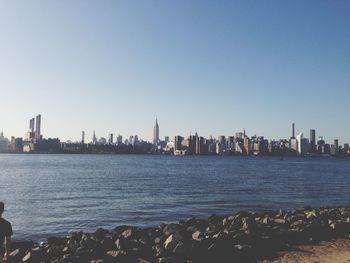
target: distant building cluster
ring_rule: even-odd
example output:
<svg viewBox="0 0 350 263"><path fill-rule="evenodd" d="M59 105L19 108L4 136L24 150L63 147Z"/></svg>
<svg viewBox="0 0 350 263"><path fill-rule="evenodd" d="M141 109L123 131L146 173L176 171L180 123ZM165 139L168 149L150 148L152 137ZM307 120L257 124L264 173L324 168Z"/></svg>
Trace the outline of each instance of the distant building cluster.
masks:
<svg viewBox="0 0 350 263"><path fill-rule="evenodd" d="M339 142L336 138L331 145L326 143L321 135L316 141L316 130L311 128L309 138L305 138L302 132L296 135L295 130L295 123L291 124L291 136L289 139L269 140L261 136L248 136L245 130L238 132L231 136L226 136L222 135L217 138L204 138L196 133L186 138L179 135L174 137L174 140L170 140L169 136L165 136L164 140L160 140L159 126L157 118L153 128L153 143L139 139L138 135L133 135L125 139L119 133L115 138L113 133L108 134L107 138L103 137L98 138L94 130L91 141L86 144L85 131L82 131L80 142L71 142L73 141L62 142L57 138L51 138L45 139L41 133L41 114L29 120L29 129L24 138L19 138L11 137L11 141L5 138L3 132L0 133L0 152L27 153L130 153L143 154L147 153L154 154L195 155L222 155L265 156L269 155L276 156L332 156L341 157L350 156L349 143L339 146Z"/></svg>
<svg viewBox="0 0 350 263"><path fill-rule="evenodd" d="M255 155L296 156L335 156L339 157L346 156L350 156L349 144L345 143L342 148L339 144L339 140L335 139L332 144L327 144L321 136L316 142L316 129L310 129L310 138L304 138L303 132L295 136L295 124L293 122L290 140L285 139L275 140L268 140L261 136L247 136L246 131L236 133L235 136L220 136L216 139L212 138L207 139L200 136L196 133L194 136L190 136L186 139L181 136L175 136L174 141L174 155L213 154L220 155L224 154L235 155L244 155L248 156Z"/></svg>

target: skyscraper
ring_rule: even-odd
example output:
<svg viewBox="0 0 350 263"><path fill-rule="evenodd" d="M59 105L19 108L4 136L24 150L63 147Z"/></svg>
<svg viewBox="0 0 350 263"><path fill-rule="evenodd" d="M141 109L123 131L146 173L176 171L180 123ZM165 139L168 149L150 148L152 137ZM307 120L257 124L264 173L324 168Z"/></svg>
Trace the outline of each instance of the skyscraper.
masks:
<svg viewBox="0 0 350 263"><path fill-rule="evenodd" d="M316 133L315 129L310 129L310 150L311 152L315 152L316 148Z"/></svg>
<svg viewBox="0 0 350 263"><path fill-rule="evenodd" d="M338 139L334 139L334 144L337 150L339 147L339 140Z"/></svg>
<svg viewBox="0 0 350 263"><path fill-rule="evenodd" d="M108 137L108 142L109 144L113 144L113 133L110 133Z"/></svg>
<svg viewBox="0 0 350 263"><path fill-rule="evenodd" d="M120 145L123 143L123 139L121 135L119 133L117 139L117 144Z"/></svg>
<svg viewBox="0 0 350 263"><path fill-rule="evenodd" d="M305 155L307 153L308 145L308 139L304 138L303 137L303 133L300 133L297 137L297 143L298 151L299 155Z"/></svg>
<svg viewBox="0 0 350 263"><path fill-rule="evenodd" d="M36 116L36 126L35 135L35 139L40 140L41 138L41 116L40 114ZM34 127L34 122L33 125Z"/></svg>
<svg viewBox="0 0 350 263"><path fill-rule="evenodd" d="M81 143L84 144L85 142L85 131L82 131L82 138Z"/></svg>
<svg viewBox="0 0 350 263"><path fill-rule="evenodd" d="M292 137L290 138L294 139L295 137L295 124L293 121L292 126Z"/></svg>
<svg viewBox="0 0 350 263"><path fill-rule="evenodd" d="M95 144L97 143L97 138L94 130L93 132L92 143Z"/></svg>
<svg viewBox="0 0 350 263"><path fill-rule="evenodd" d="M153 132L153 143L156 147L158 145L159 141L159 126L157 121L157 117L156 119Z"/></svg>
<svg viewBox="0 0 350 263"><path fill-rule="evenodd" d="M31 133L34 133L34 129L35 119L33 118L31 119L30 120L30 127L29 128Z"/></svg>
<svg viewBox="0 0 350 263"><path fill-rule="evenodd" d="M175 136L174 143L174 151L177 151L182 149L182 143L184 139L182 136Z"/></svg>

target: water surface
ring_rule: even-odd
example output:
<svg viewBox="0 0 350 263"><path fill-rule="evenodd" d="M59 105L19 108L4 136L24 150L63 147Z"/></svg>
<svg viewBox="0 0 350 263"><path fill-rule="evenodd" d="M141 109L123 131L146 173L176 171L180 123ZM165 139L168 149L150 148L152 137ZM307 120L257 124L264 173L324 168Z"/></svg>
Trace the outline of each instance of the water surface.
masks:
<svg viewBox="0 0 350 263"><path fill-rule="evenodd" d="M111 229L120 224L130 224L142 226L155 226L162 222L174 222L181 218L186 218L190 216L207 217L213 213L220 214L232 213L241 210L255 210L299 207L308 205L315 206L350 205L350 160L288 158L281 162L278 158L199 156L108 155L42 155L0 154L0 199L7 203L4 217L12 222L16 239L29 239L40 240L51 235L65 235L72 230L94 231L99 227Z"/></svg>

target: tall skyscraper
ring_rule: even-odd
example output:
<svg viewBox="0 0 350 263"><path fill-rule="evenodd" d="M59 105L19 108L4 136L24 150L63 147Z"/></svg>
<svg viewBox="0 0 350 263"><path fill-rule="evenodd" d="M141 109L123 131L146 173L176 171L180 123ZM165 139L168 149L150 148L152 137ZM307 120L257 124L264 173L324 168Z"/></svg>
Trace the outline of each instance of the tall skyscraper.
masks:
<svg viewBox="0 0 350 263"><path fill-rule="evenodd" d="M301 134L298 134L297 139L297 143L298 151L299 155L305 155L307 153L308 145L309 141L307 140L309 139L303 138L303 133L299 133Z"/></svg>
<svg viewBox="0 0 350 263"><path fill-rule="evenodd" d="M97 138L94 130L93 132L92 143L95 144L97 143Z"/></svg>
<svg viewBox="0 0 350 263"><path fill-rule="evenodd" d="M110 133L108 138L108 142L109 144L113 144L113 133Z"/></svg>
<svg viewBox="0 0 350 263"><path fill-rule="evenodd" d="M40 114L36 116L36 126L35 135L35 139L40 140L41 138L41 116ZM34 127L34 124L33 125Z"/></svg>
<svg viewBox="0 0 350 263"><path fill-rule="evenodd" d="M35 119L33 118L31 119L30 120L30 127L29 128L31 133L34 133L34 129Z"/></svg>
<svg viewBox="0 0 350 263"><path fill-rule="evenodd" d="M117 139L117 144L120 145L123 143L123 139L121 135L119 133Z"/></svg>
<svg viewBox="0 0 350 263"><path fill-rule="evenodd" d="M158 145L159 141L159 124L158 126L157 117L156 119L153 132L153 143L154 145Z"/></svg>
<svg viewBox="0 0 350 263"><path fill-rule="evenodd" d="M294 139L295 137L295 124L293 121L292 126L292 137L290 137Z"/></svg>
<svg viewBox="0 0 350 263"><path fill-rule="evenodd" d="M311 152L315 152L316 148L316 133L315 129L310 129L310 148Z"/></svg>
<svg viewBox="0 0 350 263"><path fill-rule="evenodd" d="M85 142L85 131L82 131L82 136L81 143L84 144Z"/></svg>

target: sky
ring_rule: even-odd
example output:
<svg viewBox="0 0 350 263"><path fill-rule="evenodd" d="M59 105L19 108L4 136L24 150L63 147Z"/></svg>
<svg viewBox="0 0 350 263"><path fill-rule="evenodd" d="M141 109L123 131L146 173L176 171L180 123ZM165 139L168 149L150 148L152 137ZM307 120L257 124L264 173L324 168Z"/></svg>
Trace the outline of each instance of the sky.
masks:
<svg viewBox="0 0 350 263"><path fill-rule="evenodd" d="M350 90L350 1L331 0L261 1L217 1L159 0L91 1L87 0L35 1L0 0L0 128L8 138L12 135L23 137L29 126L29 119L40 113L42 117L42 132L45 137L58 137L62 140L79 140L83 129L86 133L86 138L90 140L95 129L97 137L107 137L108 133L121 134L125 137L136 134L147 140L152 140L154 120L158 118L161 137L168 136L198 134L205 137L223 135L231 135L245 128L248 135L262 135L270 139L289 138L291 122L296 122L296 132L303 132L308 137L310 128L316 129L316 137L322 135L327 140L340 139L341 143L350 142L349 102Z"/></svg>

